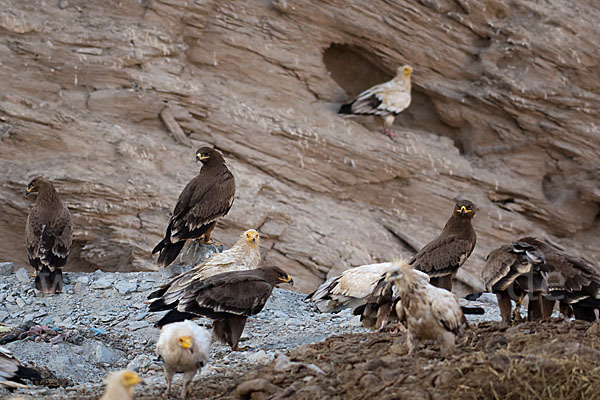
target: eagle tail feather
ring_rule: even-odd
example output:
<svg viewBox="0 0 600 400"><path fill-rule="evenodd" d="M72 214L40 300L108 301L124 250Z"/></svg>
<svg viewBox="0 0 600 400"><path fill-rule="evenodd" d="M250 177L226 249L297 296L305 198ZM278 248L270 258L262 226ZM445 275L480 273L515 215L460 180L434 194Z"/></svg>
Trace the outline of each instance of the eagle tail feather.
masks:
<svg viewBox="0 0 600 400"><path fill-rule="evenodd" d="M343 104L340 108L338 112L338 114L353 114L352 109L352 107L353 103L346 103L348 104Z"/></svg>
<svg viewBox="0 0 600 400"><path fill-rule="evenodd" d="M176 259L186 242L187 241L180 241L175 243L170 243L163 248L160 252L157 264L162 267L166 267L172 263Z"/></svg>

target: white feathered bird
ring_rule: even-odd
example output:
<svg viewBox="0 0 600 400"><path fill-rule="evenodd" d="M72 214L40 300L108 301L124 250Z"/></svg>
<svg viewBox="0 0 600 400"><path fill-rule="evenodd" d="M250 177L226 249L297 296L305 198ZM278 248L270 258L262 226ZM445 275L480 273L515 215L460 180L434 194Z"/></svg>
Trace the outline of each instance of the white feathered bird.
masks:
<svg viewBox="0 0 600 400"><path fill-rule="evenodd" d="M189 386L197 372L205 365L209 357L211 338L211 333L206 329L189 320L173 323L164 326L161 330L156 349L157 353L163 360L163 367L167 384L167 389L168 395L170 395L172 380L175 373L180 372L184 373L183 386L181 396L184 400L188 393Z"/></svg>
<svg viewBox="0 0 600 400"><path fill-rule="evenodd" d="M383 133L391 137L394 137L393 131L391 130L395 117L410 105L411 101L411 75L414 69L409 65L403 65L397 69L396 75L392 80L372 87L360 94L349 103L343 104L337 114L372 115L376 115L383 118Z"/></svg>
<svg viewBox="0 0 600 400"><path fill-rule="evenodd" d="M441 355L445 357L451 354L455 347L455 337L461 333L462 329L467 323L456 297L449 291L431 285L423 273L414 270L405 260L394 263L397 271L388 273L387 280L393 281L397 289L400 300L396 305L396 312L400 321L404 321L408 331L407 340L410 355L418 349L420 340L436 340L440 345Z"/></svg>
<svg viewBox="0 0 600 400"><path fill-rule="evenodd" d="M396 269L393 263L389 262L372 264L351 268L334 277L330 278L304 299L308 302L315 302L320 311L325 312L337 312L346 307L356 308L363 304L368 296L372 293L380 279L387 273Z"/></svg>
<svg viewBox="0 0 600 400"><path fill-rule="evenodd" d="M141 382L141 378L134 372L130 370L122 370L111 373L106 379L106 389L100 400L133 400L133 387Z"/></svg>

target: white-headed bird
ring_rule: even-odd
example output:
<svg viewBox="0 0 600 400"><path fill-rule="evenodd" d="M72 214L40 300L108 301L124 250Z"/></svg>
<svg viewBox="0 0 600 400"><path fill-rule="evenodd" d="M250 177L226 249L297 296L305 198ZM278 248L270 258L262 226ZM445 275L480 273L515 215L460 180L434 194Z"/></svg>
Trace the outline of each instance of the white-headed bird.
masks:
<svg viewBox="0 0 600 400"><path fill-rule="evenodd" d="M111 373L106 379L106 389L100 400L133 400L133 387L141 382L141 378L134 372L130 370L122 370Z"/></svg>
<svg viewBox="0 0 600 400"><path fill-rule="evenodd" d="M167 390L169 396L173 377L176 372L182 372L184 375L183 385L181 396L184 400L188 393L189 386L197 372L203 367L208 360L211 340L211 333L206 329L189 320L173 323L164 326L161 330L156 349L157 353L163 360L163 367L167 384Z"/></svg>
<svg viewBox="0 0 600 400"><path fill-rule="evenodd" d="M410 105L411 101L411 75L414 69L409 65L403 65L397 69L396 76L390 81L374 86L360 94L349 103L343 104L337 114L370 115L376 115L383 118L383 133L391 137L395 136L391 128L396 116Z"/></svg>
<svg viewBox="0 0 600 400"><path fill-rule="evenodd" d="M400 321L404 321L408 331L407 340L410 355L418 349L420 340L435 340L440 344L441 356L446 357L454 351L455 345L455 338L466 324L466 320L455 296L447 290L433 286L429 283L427 275L415 270L405 261L399 261L397 270L388 274L387 279L393 281L398 291L400 300L396 305L396 312Z"/></svg>

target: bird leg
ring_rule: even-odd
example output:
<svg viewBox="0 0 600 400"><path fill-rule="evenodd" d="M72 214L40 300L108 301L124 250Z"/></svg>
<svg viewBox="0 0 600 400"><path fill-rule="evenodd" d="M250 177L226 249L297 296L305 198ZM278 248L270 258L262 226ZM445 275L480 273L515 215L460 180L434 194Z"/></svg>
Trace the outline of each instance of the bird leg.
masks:
<svg viewBox="0 0 600 400"><path fill-rule="evenodd" d="M196 373L195 369L194 371L184 372L183 386L181 395L181 399L186 399L188 394L189 394L191 388L190 385Z"/></svg>
<svg viewBox="0 0 600 400"><path fill-rule="evenodd" d="M518 300L515 308L513 311L513 319L516 323L517 322L522 320L520 312L521 305L524 297L525 296L525 292L524 292L519 296L519 300Z"/></svg>
<svg viewBox="0 0 600 400"><path fill-rule="evenodd" d="M208 228L204 234L202 235L200 239L199 239L202 244L213 245L217 246L218 244L210 239L211 234L214 229L216 225L217 224L213 222Z"/></svg>
<svg viewBox="0 0 600 400"><path fill-rule="evenodd" d="M167 396L169 396L170 398L171 392L172 381L175 371L168 368L164 365L163 364L163 368L165 375L165 376L167 383Z"/></svg>
<svg viewBox="0 0 600 400"><path fill-rule="evenodd" d="M507 291L496 293L499 308L503 323L509 325L511 322L512 306L510 296Z"/></svg>
<svg viewBox="0 0 600 400"><path fill-rule="evenodd" d="M393 130L391 128L393 124L395 117L393 114L392 115L388 115L384 117L383 122L383 134L391 138L395 138L397 136Z"/></svg>
<svg viewBox="0 0 600 400"><path fill-rule="evenodd" d="M419 345L419 341L417 337L411 332L409 331L407 335L407 344L409 349L408 354L414 354L418 349Z"/></svg>
<svg viewBox="0 0 600 400"><path fill-rule="evenodd" d="M455 337L453 333L444 330L440 339L440 352L442 357L446 358L454 352L455 348Z"/></svg>

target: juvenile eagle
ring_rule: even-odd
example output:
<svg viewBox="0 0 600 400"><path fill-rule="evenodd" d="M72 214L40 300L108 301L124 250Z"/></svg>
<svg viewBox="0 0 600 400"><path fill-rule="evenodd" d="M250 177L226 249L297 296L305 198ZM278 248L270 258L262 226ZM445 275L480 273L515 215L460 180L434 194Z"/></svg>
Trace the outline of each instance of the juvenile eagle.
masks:
<svg viewBox="0 0 600 400"><path fill-rule="evenodd" d="M278 267L266 267L251 270L228 272L215 275L201 281L193 281L182 289L183 295L177 301L167 304L160 299L151 303L149 308L150 312L167 310L171 310L159 320L156 325L160 327L170 323L200 317L206 317L213 320L213 333L218 340L224 343L228 343L234 351L238 350L238 343L248 316L257 314L262 310L276 285L282 283L294 284L292 278Z"/></svg>
<svg viewBox="0 0 600 400"><path fill-rule="evenodd" d="M396 116L410 105L411 99L411 75L414 69L409 65L405 65L398 68L395 77L389 81L372 87L361 93L349 103L342 105L337 114L372 115L376 115L383 118L383 133L391 137L396 136L391 129Z"/></svg>
<svg viewBox="0 0 600 400"><path fill-rule="evenodd" d="M532 237L522 237L519 241L535 246L543 253L549 270L548 279L548 294L543 300L543 317L548 318L551 314L555 301L559 300L562 312L570 317L571 311L576 319L591 321L596 320L596 309L600 309L600 270L585 259L572 256L552 246Z"/></svg>
<svg viewBox="0 0 600 400"><path fill-rule="evenodd" d="M133 400L133 387L141 382L141 378L134 372L130 370L124 370L111 373L106 379L106 386L105 391L100 400Z"/></svg>
<svg viewBox="0 0 600 400"><path fill-rule="evenodd" d="M520 305L524 295L529 294L529 305L533 306L543 294L547 294L547 270L544 255L536 246L524 242L518 241L500 247L490 252L486 258L486 263L482 271L482 276L487 291L496 294L503 323L510 323L512 315L511 298L517 302L516 315L518 316ZM541 317L536 310L530 307L528 311L528 319L533 320Z"/></svg>
<svg viewBox="0 0 600 400"><path fill-rule="evenodd" d="M0 347L0 386L6 387L10 390L17 388L23 388L28 387L23 383L23 379L42 379L38 371L34 369L22 366L18 359L16 359L11 351L1 346Z"/></svg>
<svg viewBox="0 0 600 400"><path fill-rule="evenodd" d="M170 396L171 390L172 379L175 373L180 372L184 373L183 386L181 394L181 398L186 399L189 386L197 372L205 365L209 357L211 334L206 328L201 327L189 320L184 321L170 324L163 327L158 340L156 349L157 353L163 360L163 367L167 384L167 396Z"/></svg>
<svg viewBox="0 0 600 400"><path fill-rule="evenodd" d="M401 300L395 306L399 320L404 322L407 328L407 342L410 355L418 349L420 340L435 340L440 343L441 355L445 358L455 350L455 338L466 324L466 320L455 296L449 291L431 285L423 275L417 273L406 261L399 261L397 265L398 270L389 274L387 279L393 281L398 291Z"/></svg>
<svg viewBox="0 0 600 400"><path fill-rule="evenodd" d="M188 183L181 193L178 199L172 215L169 221L164 239L153 249L152 254L159 252L158 266L167 266L175 260L187 240L194 239L200 239L206 243L210 243L210 236L219 218L225 216L231 208L235 193L235 179L225 164L223 156L215 148L203 147L196 151L196 160L203 163L198 175Z"/></svg>
<svg viewBox="0 0 600 400"><path fill-rule="evenodd" d="M41 177L35 177L26 188L26 196L33 192L39 192L36 203L28 215L26 227L26 244L29 263L36 271L35 288L46 293L61 293L63 285L62 268L66 263L73 237L73 227L70 213L67 206L63 204L52 183Z"/></svg>
<svg viewBox="0 0 600 400"><path fill-rule="evenodd" d="M260 260L259 241L259 234L255 229L250 229L243 233L233 247L220 253L214 254L207 260L192 269L177 276L167 283L163 285L157 290L150 294L148 303L159 301L166 306L174 303L180 300L183 296L187 287L194 282L203 280L211 276L221 273L235 271L249 270L258 268Z"/></svg>

